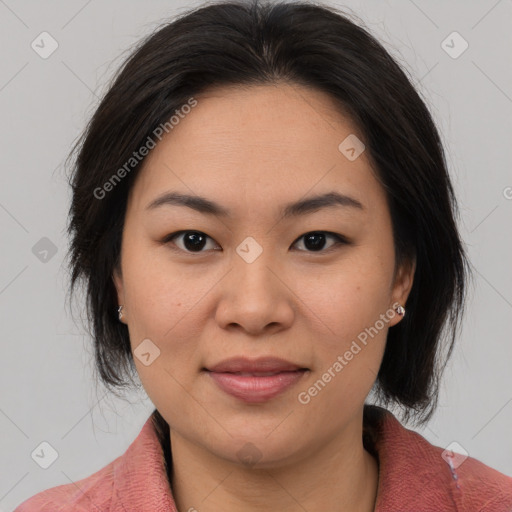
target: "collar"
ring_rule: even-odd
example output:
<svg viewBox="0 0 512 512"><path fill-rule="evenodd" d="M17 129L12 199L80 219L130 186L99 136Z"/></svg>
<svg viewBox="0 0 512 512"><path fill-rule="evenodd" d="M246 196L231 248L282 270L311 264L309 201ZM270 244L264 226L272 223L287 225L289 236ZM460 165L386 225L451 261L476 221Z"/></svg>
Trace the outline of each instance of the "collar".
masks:
<svg viewBox="0 0 512 512"><path fill-rule="evenodd" d="M110 512L125 512L135 510L140 511L165 512L178 512L171 491L165 468L165 460L163 450L153 422L154 412L147 420L142 429L125 453L114 462L113 479L113 492Z"/></svg>
<svg viewBox="0 0 512 512"><path fill-rule="evenodd" d="M452 470L442 457L443 449L432 445L419 434L402 426L392 413L377 406L364 406L364 445L377 458L379 466L379 478L375 512L389 512L419 510L434 510L438 512L475 509L470 504L483 503L481 510L494 511L499 509L485 507L503 503L502 499L509 499L512 507L512 479L471 458L467 459L456 471ZM125 453L114 462L112 512L125 512L129 510L142 510L178 512L169 484L164 453L155 421L155 411L146 422L138 436ZM464 494L465 486L470 490Z"/></svg>

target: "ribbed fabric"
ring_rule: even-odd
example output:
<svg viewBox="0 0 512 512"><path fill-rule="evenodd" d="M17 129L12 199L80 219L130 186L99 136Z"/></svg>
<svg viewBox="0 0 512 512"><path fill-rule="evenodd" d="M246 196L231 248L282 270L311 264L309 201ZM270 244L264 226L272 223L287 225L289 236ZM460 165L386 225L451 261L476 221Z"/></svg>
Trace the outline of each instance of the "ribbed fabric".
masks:
<svg viewBox="0 0 512 512"><path fill-rule="evenodd" d="M512 479L472 458L468 458L454 471L442 457L443 449L432 445L419 434L403 427L392 414L379 408L364 409L372 412L364 419L372 424L366 426L372 434L374 446L379 462L379 483L375 512L512 512ZM24 502L13 512L177 512L165 469L163 451L150 417L125 453L99 471L73 484L67 484L42 491Z"/></svg>

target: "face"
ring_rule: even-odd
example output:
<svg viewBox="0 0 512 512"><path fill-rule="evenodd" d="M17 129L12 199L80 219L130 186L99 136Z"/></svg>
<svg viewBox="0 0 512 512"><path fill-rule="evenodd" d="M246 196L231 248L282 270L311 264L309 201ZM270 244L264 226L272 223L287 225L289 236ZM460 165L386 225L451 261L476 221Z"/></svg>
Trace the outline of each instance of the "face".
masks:
<svg viewBox="0 0 512 512"><path fill-rule="evenodd" d="M145 391L171 427L174 434L214 456L238 463L246 455L258 459L262 467L288 463L314 453L337 435L359 423L364 402L376 378L382 358L388 329L401 319L392 309L395 302L405 305L415 269L398 269L394 275L395 258L390 215L384 191L376 179L366 150L357 157L341 143L349 136L364 137L325 94L297 85L279 85L219 88L196 97L198 104L151 150L130 192L124 227L120 271L113 273L119 301L123 306L136 366ZM244 364L211 371L217 364L239 356ZM289 364L263 362L258 368L246 367L264 358L279 358ZM167 194L205 198L208 202L181 201Z"/></svg>

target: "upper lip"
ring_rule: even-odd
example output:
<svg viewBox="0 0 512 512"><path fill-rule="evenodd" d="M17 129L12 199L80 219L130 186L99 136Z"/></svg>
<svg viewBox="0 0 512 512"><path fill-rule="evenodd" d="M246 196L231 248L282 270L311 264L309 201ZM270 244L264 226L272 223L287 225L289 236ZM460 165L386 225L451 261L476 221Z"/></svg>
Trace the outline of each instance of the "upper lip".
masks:
<svg viewBox="0 0 512 512"><path fill-rule="evenodd" d="M255 359L251 359L246 357L234 357L222 361L212 366L206 367L205 369L212 372L225 373L248 372L279 372L290 371L305 370L306 368L283 359L272 357L263 357Z"/></svg>

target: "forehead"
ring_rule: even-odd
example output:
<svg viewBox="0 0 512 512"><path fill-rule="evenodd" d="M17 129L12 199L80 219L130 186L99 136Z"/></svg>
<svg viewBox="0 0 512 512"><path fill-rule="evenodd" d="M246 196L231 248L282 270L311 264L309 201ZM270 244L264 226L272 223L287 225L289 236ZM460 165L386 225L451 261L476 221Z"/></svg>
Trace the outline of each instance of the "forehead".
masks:
<svg viewBox="0 0 512 512"><path fill-rule="evenodd" d="M322 92L297 85L282 84L244 87L217 87L195 97L197 103L156 145L146 158L132 190L132 199L141 209L157 195L167 190L178 190L185 193L210 197L227 206L237 201L246 208L262 202L269 204L279 199L279 203L296 200L303 196L335 191L357 197L364 204L370 207L383 199L383 191L375 178L367 152L363 151L356 160L349 160L340 149L341 142L354 137L363 141L363 136L355 124L341 112L334 100Z"/></svg>

